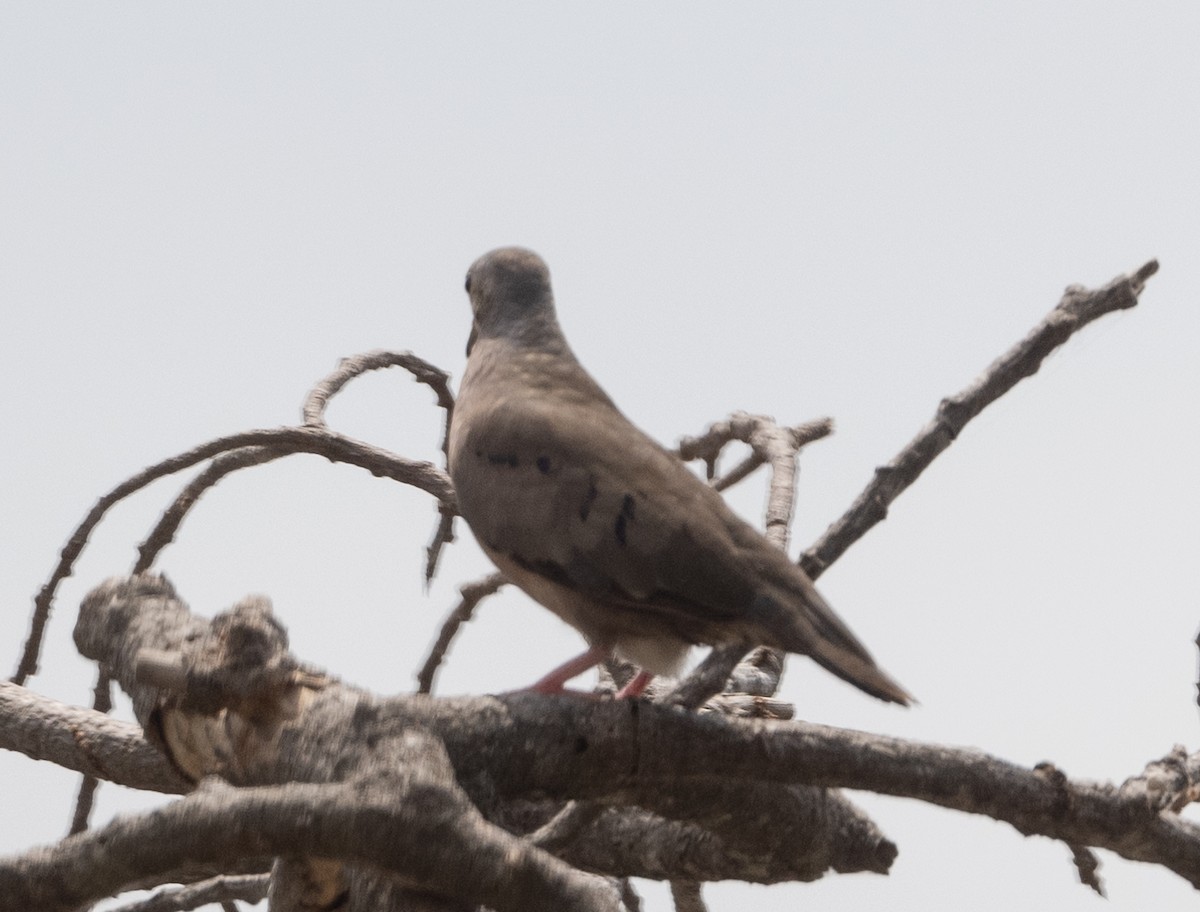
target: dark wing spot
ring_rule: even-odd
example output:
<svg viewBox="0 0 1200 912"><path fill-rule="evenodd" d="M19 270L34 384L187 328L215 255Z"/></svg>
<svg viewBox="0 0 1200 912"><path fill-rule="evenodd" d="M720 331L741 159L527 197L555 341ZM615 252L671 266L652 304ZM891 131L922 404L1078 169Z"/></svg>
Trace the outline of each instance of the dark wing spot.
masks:
<svg viewBox="0 0 1200 912"><path fill-rule="evenodd" d="M635 507L635 500L632 494L626 493L623 498L621 510L616 519L614 531L618 542L623 546L626 544L628 523L634 519Z"/></svg>
<svg viewBox="0 0 1200 912"><path fill-rule="evenodd" d="M627 517L623 511L617 516L615 524L615 535L620 545L624 546L626 542Z"/></svg>
<svg viewBox="0 0 1200 912"><path fill-rule="evenodd" d="M551 467L551 463L549 457L543 455L538 457L536 461L536 465L539 471L543 474L549 474Z"/></svg>
<svg viewBox="0 0 1200 912"><path fill-rule="evenodd" d="M528 560L514 553L509 555L518 565L525 569L565 586L569 586L573 583L566 569L559 564L551 560Z"/></svg>
<svg viewBox="0 0 1200 912"><path fill-rule="evenodd" d="M579 515L582 522L587 520L593 503L598 495L595 478L591 477L589 480L589 486L584 500L581 504L579 510Z"/></svg>
<svg viewBox="0 0 1200 912"><path fill-rule="evenodd" d="M511 468L518 468L518 456L514 453L502 453L498 454L492 453L488 453L487 458L488 462L493 465L505 465Z"/></svg>

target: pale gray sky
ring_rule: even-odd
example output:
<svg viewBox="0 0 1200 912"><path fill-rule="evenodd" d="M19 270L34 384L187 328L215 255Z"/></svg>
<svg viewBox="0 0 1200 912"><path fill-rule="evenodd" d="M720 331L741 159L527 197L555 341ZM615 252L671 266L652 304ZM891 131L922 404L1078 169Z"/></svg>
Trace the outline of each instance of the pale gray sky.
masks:
<svg viewBox="0 0 1200 912"><path fill-rule="evenodd" d="M99 495L146 464L220 434L296 422L303 393L342 356L376 347L410 349L460 376L469 317L461 277L478 253L511 242L538 249L553 269L563 325L581 358L635 421L668 443L740 408L794 422L831 414L839 433L805 452L793 549L809 544L934 411L1052 308L1067 283L1101 284L1155 256L1163 263L1136 310L1097 323L972 426L876 528L821 580L827 598L922 704L909 712L875 703L798 659L783 691L804 718L983 749L1022 764L1050 760L1072 776L1122 780L1178 742L1197 748L1196 658L1200 343L1200 6L1180 3L851 3L5 4L0 7L0 396L8 435L0 460L1 639L14 666L31 602L69 533ZM426 496L314 458L300 457L233 477L204 499L160 564L198 611L211 614L252 590L270 593L300 655L383 693L406 690L459 584L488 570L466 531L425 596L419 566L435 514ZM913 802L860 796L901 852L891 876L830 876L816 885L707 888L713 910L811 908L1139 910L1185 908L1194 892L1171 873L1103 855L1108 904L1078 885L1064 846ZM443 693L482 693L524 685L580 647L578 636L516 593L491 602L461 638L439 683ZM86 703L93 675L69 641L75 606L90 586L131 566L135 547L182 480L158 485L113 512L60 595L37 690ZM356 382L330 411L337 428L412 457L435 457L439 417L427 392L397 373ZM0 754L0 853L57 839L67 825L76 779L48 765ZM160 799L103 788L97 820ZM733 500L757 517L763 488L751 482ZM649 910L670 908L665 889L645 886Z"/></svg>

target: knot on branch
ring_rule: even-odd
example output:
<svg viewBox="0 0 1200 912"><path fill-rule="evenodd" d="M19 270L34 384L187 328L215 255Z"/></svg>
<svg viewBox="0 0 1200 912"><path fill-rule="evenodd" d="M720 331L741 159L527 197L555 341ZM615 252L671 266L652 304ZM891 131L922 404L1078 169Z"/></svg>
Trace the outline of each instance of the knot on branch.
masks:
<svg viewBox="0 0 1200 912"><path fill-rule="evenodd" d="M1035 765L1033 769L1035 775L1052 787L1054 791L1052 813L1057 817L1065 817L1071 810L1073 801L1066 774L1049 761L1044 761Z"/></svg>
<svg viewBox="0 0 1200 912"><path fill-rule="evenodd" d="M777 650L759 647L739 663L731 674L725 689L725 693L764 697L773 697L778 689L784 663L783 654Z"/></svg>
<svg viewBox="0 0 1200 912"><path fill-rule="evenodd" d="M830 435L835 427L831 418L823 418L789 427L780 426L771 416L757 415L737 410L724 420L715 422L699 436L682 438L676 451L684 461L700 460L705 464L707 478L717 490L722 491L738 483L765 463L778 468L782 462L794 462L796 453L807 444ZM716 474L717 462L725 447L734 440L750 446L751 453L738 465L719 478Z"/></svg>
<svg viewBox="0 0 1200 912"><path fill-rule="evenodd" d="M1141 775L1125 780L1118 789L1121 797L1130 807L1143 808L1155 814L1165 811L1177 812L1197 798L1200 788L1189 765L1189 757L1183 745L1175 745L1167 755L1147 764Z"/></svg>
<svg viewBox="0 0 1200 912"><path fill-rule="evenodd" d="M959 398L942 398L937 408L935 420L938 426L946 432L952 441L958 437L966 423L973 417Z"/></svg>
<svg viewBox="0 0 1200 912"><path fill-rule="evenodd" d="M228 708L254 724L291 720L298 714L297 691L301 686L318 687L324 683L322 677L302 669L287 651L288 641L285 629L274 619L269 598L253 594L215 617L205 634L176 653L143 648L137 656L135 674L138 681L169 692L172 706L186 712L213 714Z"/></svg>

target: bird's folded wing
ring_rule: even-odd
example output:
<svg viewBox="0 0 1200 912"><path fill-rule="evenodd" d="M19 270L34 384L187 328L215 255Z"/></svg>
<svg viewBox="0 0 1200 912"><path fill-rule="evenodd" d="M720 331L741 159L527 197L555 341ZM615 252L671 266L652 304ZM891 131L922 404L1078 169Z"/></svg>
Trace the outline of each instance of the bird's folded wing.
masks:
<svg viewBox="0 0 1200 912"><path fill-rule="evenodd" d="M462 504L474 531L487 547L506 555L528 569L619 608L637 608L705 626L711 622L732 620L754 600L754 587L727 522L727 509L717 494L693 476L681 462L626 421L615 409L566 409L524 405L520 410L497 407L469 430L457 472L475 476L461 489L472 499Z"/></svg>

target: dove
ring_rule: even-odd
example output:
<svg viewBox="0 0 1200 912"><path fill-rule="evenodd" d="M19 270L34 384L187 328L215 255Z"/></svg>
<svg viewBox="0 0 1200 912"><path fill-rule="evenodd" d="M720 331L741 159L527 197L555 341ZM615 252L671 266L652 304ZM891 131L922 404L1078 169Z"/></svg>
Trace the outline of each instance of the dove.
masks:
<svg viewBox="0 0 1200 912"><path fill-rule="evenodd" d="M577 360L559 327L547 264L531 250L506 246L483 255L469 268L466 284L473 315L466 368L452 415L448 449L449 468L461 513L485 553L512 583L583 634L589 649L546 674L528 689L543 693L561 693L568 681L615 654L640 670L617 697L637 697L654 675L678 675L692 645L735 643L770 646L808 656L834 674L875 697L907 706L912 698L876 664L869 653L821 597L804 571L729 507L721 496L672 454L631 423Z"/></svg>

